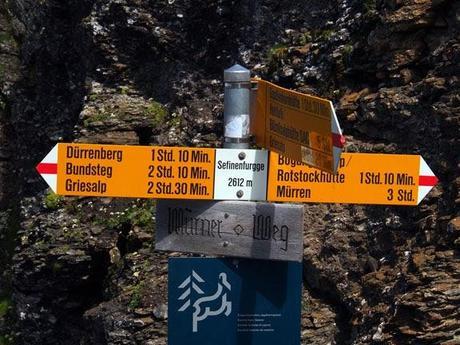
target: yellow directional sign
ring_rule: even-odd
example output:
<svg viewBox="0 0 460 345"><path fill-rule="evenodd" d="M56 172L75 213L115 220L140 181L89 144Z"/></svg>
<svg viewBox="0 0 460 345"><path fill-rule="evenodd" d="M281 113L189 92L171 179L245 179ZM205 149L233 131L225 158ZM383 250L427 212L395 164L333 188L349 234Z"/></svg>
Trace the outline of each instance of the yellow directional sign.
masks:
<svg viewBox="0 0 460 345"><path fill-rule="evenodd" d="M78 144L62 144L57 145L37 168L57 194L64 195L77 195L133 197L154 198L212 199L213 195L214 169L214 149L198 148L164 147Z"/></svg>
<svg viewBox="0 0 460 345"><path fill-rule="evenodd" d="M278 154L264 150L253 150L142 146L103 145L71 143L61 143L56 145L37 167L38 171L57 194L77 196L101 196L172 199L235 200L262 200L291 202L417 205L436 183L437 179L422 157L415 155L404 155L345 153L341 157L337 174L331 174Z"/></svg>
<svg viewBox="0 0 460 345"><path fill-rule="evenodd" d="M263 80L254 80L257 84L257 95L253 104L251 126L251 130L256 140L257 145L271 150L295 160L326 171L336 172L344 141L332 103L328 100L297 92L283 88Z"/></svg>
<svg viewBox="0 0 460 345"><path fill-rule="evenodd" d="M307 166L275 153L271 153L268 183L268 191L267 200L272 201L323 203L383 204L390 205L417 205L438 181L436 177L420 155L410 155L359 153L343 153L341 157L338 172L334 175Z"/></svg>
<svg viewBox="0 0 460 345"><path fill-rule="evenodd" d="M38 171L57 194L77 196L105 196L147 198L225 200L264 200L266 196L266 184L268 152L263 150L244 150L244 157L239 155L242 150L176 147L106 145L69 143L61 143L56 145L37 167Z"/></svg>

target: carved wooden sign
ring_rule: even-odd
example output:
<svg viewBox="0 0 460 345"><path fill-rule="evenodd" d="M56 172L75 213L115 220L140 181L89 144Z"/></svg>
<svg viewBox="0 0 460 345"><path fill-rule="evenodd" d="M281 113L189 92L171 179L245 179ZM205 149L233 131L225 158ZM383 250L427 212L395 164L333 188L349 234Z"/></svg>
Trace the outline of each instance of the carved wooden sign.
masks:
<svg viewBox="0 0 460 345"><path fill-rule="evenodd" d="M303 206L299 205L230 201L211 202L203 201L158 200L156 218L156 242L155 249L159 250L187 252L250 258L289 261L301 261L303 254Z"/></svg>

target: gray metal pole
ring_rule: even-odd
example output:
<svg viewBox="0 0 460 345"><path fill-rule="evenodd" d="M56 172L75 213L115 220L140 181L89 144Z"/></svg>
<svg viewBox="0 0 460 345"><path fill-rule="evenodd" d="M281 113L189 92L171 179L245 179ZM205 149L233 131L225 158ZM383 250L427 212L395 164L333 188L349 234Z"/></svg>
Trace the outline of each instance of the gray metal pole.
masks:
<svg viewBox="0 0 460 345"><path fill-rule="evenodd" d="M250 96L251 92L250 71L236 63L232 68L224 70L224 80L225 84L224 95L224 148L239 148L244 149L249 148L250 138Z"/></svg>

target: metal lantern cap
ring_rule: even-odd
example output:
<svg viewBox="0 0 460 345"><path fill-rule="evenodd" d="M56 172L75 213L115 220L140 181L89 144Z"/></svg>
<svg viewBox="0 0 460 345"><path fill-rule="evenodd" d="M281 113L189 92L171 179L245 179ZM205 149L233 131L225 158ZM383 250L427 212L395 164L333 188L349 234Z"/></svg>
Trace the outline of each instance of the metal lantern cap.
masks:
<svg viewBox="0 0 460 345"><path fill-rule="evenodd" d="M224 71L224 81L227 82L249 82L250 80L250 70L249 70L238 64L235 64L235 65L225 70Z"/></svg>

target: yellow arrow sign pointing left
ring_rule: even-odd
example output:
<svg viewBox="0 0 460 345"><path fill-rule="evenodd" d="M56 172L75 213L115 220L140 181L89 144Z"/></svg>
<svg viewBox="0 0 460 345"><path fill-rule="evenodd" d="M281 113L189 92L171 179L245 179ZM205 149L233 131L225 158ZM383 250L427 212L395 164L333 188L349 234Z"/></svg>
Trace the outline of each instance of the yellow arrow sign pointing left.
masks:
<svg viewBox="0 0 460 345"><path fill-rule="evenodd" d="M56 145L53 149L37 167L38 171L57 194L63 195L86 196L106 196L156 198L196 199L213 199L214 171L214 162L215 150L206 148L135 146L81 144L61 143Z"/></svg>

